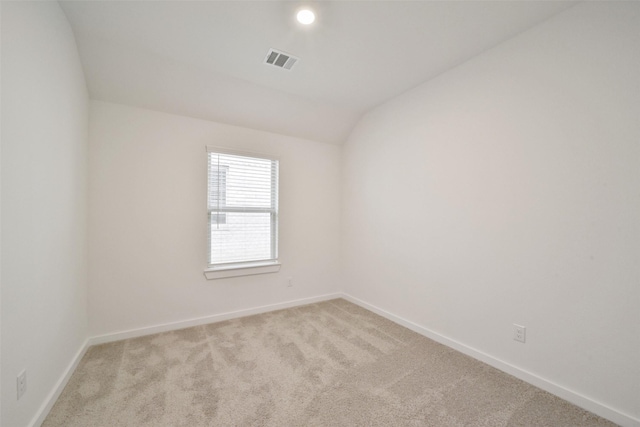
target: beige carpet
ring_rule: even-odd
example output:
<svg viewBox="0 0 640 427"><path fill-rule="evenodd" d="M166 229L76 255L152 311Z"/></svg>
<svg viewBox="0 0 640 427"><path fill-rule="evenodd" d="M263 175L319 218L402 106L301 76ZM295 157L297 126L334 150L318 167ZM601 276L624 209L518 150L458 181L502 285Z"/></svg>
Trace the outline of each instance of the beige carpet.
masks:
<svg viewBox="0 0 640 427"><path fill-rule="evenodd" d="M506 374L428 339L344 300L339 299L326 302L171 332L96 346L90 348L44 423L45 427L62 426L403 426L609 426L613 424Z"/></svg>

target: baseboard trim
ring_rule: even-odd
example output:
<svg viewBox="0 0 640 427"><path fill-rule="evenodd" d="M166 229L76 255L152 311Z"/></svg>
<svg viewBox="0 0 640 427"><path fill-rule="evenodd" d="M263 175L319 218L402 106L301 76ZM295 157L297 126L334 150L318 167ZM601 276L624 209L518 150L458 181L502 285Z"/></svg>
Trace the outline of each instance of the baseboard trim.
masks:
<svg viewBox="0 0 640 427"><path fill-rule="evenodd" d="M27 427L39 427L44 421L77 367L80 361L91 346L95 345L164 332L212 323L288 308L344 297L341 293L332 293L318 296L287 301L280 303L262 306L198 318L124 331L87 338L77 352L52 390L48 395Z"/></svg>
<svg viewBox="0 0 640 427"><path fill-rule="evenodd" d="M146 327L122 331L93 337L89 339L89 346L101 344L149 335L162 332L166 332L176 330L243 317L298 306L339 298L343 297L342 293L332 293L313 297L305 298L240 310L208 316Z"/></svg>
<svg viewBox="0 0 640 427"><path fill-rule="evenodd" d="M640 420L610 407L523 369L510 364L455 340L449 338L357 298L344 292L342 298L390 320L426 337L463 353L511 375L587 410L624 427L640 427Z"/></svg>
<svg viewBox="0 0 640 427"><path fill-rule="evenodd" d="M419 325L346 293L337 292L308 298L287 301L280 303L223 313L215 315L107 334L86 339L27 427L37 427L41 425L65 387L83 356L90 346L116 341L212 323L288 308L339 298L343 298L351 302L431 339L485 363L609 420L624 427L640 427L640 420L527 371Z"/></svg>
<svg viewBox="0 0 640 427"><path fill-rule="evenodd" d="M29 424L28 427L38 427L42 424L70 379L76 368L90 346L89 339L86 339L77 352L65 370L62 375L46 398Z"/></svg>

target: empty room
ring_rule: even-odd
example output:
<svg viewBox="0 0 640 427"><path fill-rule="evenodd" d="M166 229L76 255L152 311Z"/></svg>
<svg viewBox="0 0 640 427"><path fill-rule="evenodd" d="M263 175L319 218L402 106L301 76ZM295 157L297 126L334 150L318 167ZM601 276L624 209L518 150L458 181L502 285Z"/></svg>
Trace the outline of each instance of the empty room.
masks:
<svg viewBox="0 0 640 427"><path fill-rule="evenodd" d="M0 423L1 427L220 426L640 426L640 1L187 1L95 1L1 1L0 292Z"/></svg>

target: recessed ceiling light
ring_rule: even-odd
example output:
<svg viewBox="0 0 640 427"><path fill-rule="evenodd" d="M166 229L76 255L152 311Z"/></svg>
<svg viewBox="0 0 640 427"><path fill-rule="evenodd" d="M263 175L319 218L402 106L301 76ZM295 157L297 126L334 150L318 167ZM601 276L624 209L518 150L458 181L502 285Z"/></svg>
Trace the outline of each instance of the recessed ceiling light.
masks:
<svg viewBox="0 0 640 427"><path fill-rule="evenodd" d="M304 25L308 25L314 22L315 18L315 16L314 12L308 9L303 9L298 12L296 16L298 21L299 22Z"/></svg>

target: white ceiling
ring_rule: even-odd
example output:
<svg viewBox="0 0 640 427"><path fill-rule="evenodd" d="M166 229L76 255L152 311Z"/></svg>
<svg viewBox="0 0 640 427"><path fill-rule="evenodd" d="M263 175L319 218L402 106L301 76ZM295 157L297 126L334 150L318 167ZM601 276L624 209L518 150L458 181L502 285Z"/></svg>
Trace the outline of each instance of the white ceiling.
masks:
<svg viewBox="0 0 640 427"><path fill-rule="evenodd" d="M342 143L363 113L390 98L418 85L570 7L575 2L555 1L327 1L312 2L276 1L61 1L62 6L74 30L92 99L116 102L337 144ZM301 58L290 72L262 64L270 47L282 50ZM295 10L303 4L312 5L318 17L314 26L304 27L294 21Z"/></svg>

